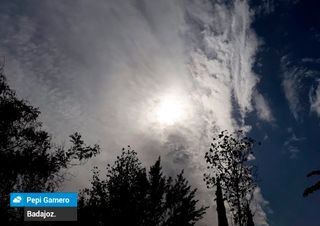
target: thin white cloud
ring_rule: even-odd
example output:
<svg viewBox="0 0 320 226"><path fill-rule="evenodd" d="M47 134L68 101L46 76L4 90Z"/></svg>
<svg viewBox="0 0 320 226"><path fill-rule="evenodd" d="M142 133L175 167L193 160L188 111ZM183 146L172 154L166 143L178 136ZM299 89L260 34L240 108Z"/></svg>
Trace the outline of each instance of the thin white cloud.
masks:
<svg viewBox="0 0 320 226"><path fill-rule="evenodd" d="M309 98L311 105L311 111L314 111L316 105L315 99L312 93L313 88L312 85L309 89L305 89L310 86L310 82L314 83L319 74L319 72L308 68L303 65L294 63L289 60L289 56L283 56L281 60L281 65L282 69L283 79L282 83L284 91L285 96L288 102L289 108L291 112L295 119L299 121L303 119L303 115L305 112L306 105L308 102L308 95L307 90L309 90ZM302 59L303 64L310 62L310 60Z"/></svg>
<svg viewBox="0 0 320 226"><path fill-rule="evenodd" d="M300 106L299 99L299 95L297 92L297 80L296 82L295 78L289 78L289 77L283 80L283 84L285 95L287 99L289 106L290 110L292 113L295 119L298 120L300 111L302 110L302 107Z"/></svg>
<svg viewBox="0 0 320 226"><path fill-rule="evenodd" d="M320 64L320 58L304 58L303 57L302 62L307 63L311 63Z"/></svg>
<svg viewBox="0 0 320 226"><path fill-rule="evenodd" d="M300 119L299 118L299 115L302 110L302 108L300 104L299 95L299 88L301 80L301 75L302 77L305 72L305 70L301 69L298 67L294 67L290 66L290 61L288 60L288 56L283 56L281 59L282 68L283 76L284 78L282 83L284 91L285 96L288 102L289 107L291 112L296 120Z"/></svg>
<svg viewBox="0 0 320 226"><path fill-rule="evenodd" d="M310 93L309 97L310 95L310 102L311 106L310 109L313 113L314 111L320 118L320 81L318 81L317 87L315 89L311 89Z"/></svg>
<svg viewBox="0 0 320 226"><path fill-rule="evenodd" d="M250 206L254 215L253 216L255 221L257 225L262 226L268 226L269 224L268 225L267 213L272 215L273 211L269 206L269 202L265 200L265 199L262 195L261 190L259 187L255 189L253 196L253 201Z"/></svg>
<svg viewBox="0 0 320 226"><path fill-rule="evenodd" d="M255 102L255 107L257 111L257 114L259 118L268 122L273 122L275 120L273 116L268 103L264 97L260 94L258 94L260 93L256 94L254 98Z"/></svg>
<svg viewBox="0 0 320 226"><path fill-rule="evenodd" d="M273 11L274 13L275 7L275 1L273 0L262 0L260 4L256 6L255 14L258 15L267 15L272 13Z"/></svg>
<svg viewBox="0 0 320 226"><path fill-rule="evenodd" d="M292 159L297 158L300 151L299 144L300 142L305 140L307 138L303 137L297 137L296 134L291 131L288 131L292 133L291 135L284 143L285 153L286 151L289 155L289 158Z"/></svg>

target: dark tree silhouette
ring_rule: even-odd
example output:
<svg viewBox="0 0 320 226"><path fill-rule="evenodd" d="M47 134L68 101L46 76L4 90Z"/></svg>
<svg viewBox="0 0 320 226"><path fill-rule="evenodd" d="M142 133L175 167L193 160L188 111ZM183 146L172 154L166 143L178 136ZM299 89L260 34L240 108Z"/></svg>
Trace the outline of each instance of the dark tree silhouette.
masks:
<svg viewBox="0 0 320 226"><path fill-rule="evenodd" d="M223 195L220 183L220 179L218 178L217 177L216 190L216 206L218 217L218 226L228 226L228 222L226 214L226 210L225 208Z"/></svg>
<svg viewBox="0 0 320 226"><path fill-rule="evenodd" d="M226 131L222 131L217 137L213 138L213 142L209 151L205 154L205 158L208 165L209 173L204 174L204 180L206 181L208 188L212 187L217 185L217 178L219 178L224 195L231 208L230 209L233 215L235 224L241 226L247 225L248 221L247 214L247 206L249 205L252 194L256 185L254 176L255 172L255 167L248 162L253 156L253 149L255 142L252 138L246 137L242 131L239 131L232 133Z"/></svg>
<svg viewBox="0 0 320 226"><path fill-rule="evenodd" d="M150 169L147 174L137 157L137 153L129 147L128 150L124 150L112 166L107 165L107 174L105 179L100 179L99 172L95 167L92 182L92 187L83 191L80 202L79 219L79 224L84 225L88 224L92 225L124 226L128 225L139 226L189 226L193 225L201 218L205 211L204 207L197 208L197 200L195 200L195 194L196 190L192 190L187 181L183 176L183 172L179 174L175 180L163 176L160 161L160 157Z"/></svg>
<svg viewBox="0 0 320 226"><path fill-rule="evenodd" d="M313 185L309 187L307 187L304 191L303 196L305 197L316 191L320 190L320 180L318 181ZM313 176L318 175L320 176L320 170L316 170L311 172L306 176L309 177Z"/></svg>
<svg viewBox="0 0 320 226"><path fill-rule="evenodd" d="M8 85L2 69L0 69L0 195L1 199L0 206L0 215L2 222L7 221L7 223L15 219L15 213L8 209L9 201L9 192L30 192L53 191L64 179L64 170L75 164L80 164L84 161L99 153L99 146L95 145L92 147L85 145L80 134L76 133L70 136L71 145L68 149L62 146L55 145L52 141L49 134L43 130L41 123L38 119L40 111L30 105L25 101L18 98Z"/></svg>

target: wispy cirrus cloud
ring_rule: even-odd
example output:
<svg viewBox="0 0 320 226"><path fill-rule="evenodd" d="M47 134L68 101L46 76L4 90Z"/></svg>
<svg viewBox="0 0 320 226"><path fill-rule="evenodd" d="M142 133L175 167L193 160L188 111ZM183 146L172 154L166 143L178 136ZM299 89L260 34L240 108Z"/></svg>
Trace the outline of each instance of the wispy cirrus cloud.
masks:
<svg viewBox="0 0 320 226"><path fill-rule="evenodd" d="M283 78L282 84L285 96L288 102L289 109L294 117L297 121L302 121L307 109L311 109L311 111L314 111L316 105L317 95L317 91L315 95L313 94L315 84L319 75L319 71L313 69L304 65L311 62L316 63L317 59L308 58L304 58L298 63L291 61L289 56L282 56L281 63Z"/></svg>
<svg viewBox="0 0 320 226"><path fill-rule="evenodd" d="M289 155L290 159L292 159L297 158L298 154L300 151L300 147L299 143L305 140L307 138L303 137L297 137L296 134L291 131L292 133L290 137L286 140L284 144L285 152L287 152Z"/></svg>
<svg viewBox="0 0 320 226"><path fill-rule="evenodd" d="M314 111L320 118L320 82L318 79L318 84L313 88L310 89L310 92L309 97L311 106L310 109L313 113Z"/></svg>
<svg viewBox="0 0 320 226"><path fill-rule="evenodd" d="M254 101L256 110L257 112L258 117L263 120L269 122L274 122L275 120L275 119L272 113L268 102L261 94L257 93L254 97Z"/></svg>
<svg viewBox="0 0 320 226"><path fill-rule="evenodd" d="M289 105L290 110L296 120L297 120L299 119L299 115L303 108L301 107L300 102L299 91L301 87L301 81L303 76L306 71L306 69L301 69L298 67L289 67L290 63L287 59L287 55L281 58L282 64L283 77L284 77L282 85L283 85L284 93Z"/></svg>

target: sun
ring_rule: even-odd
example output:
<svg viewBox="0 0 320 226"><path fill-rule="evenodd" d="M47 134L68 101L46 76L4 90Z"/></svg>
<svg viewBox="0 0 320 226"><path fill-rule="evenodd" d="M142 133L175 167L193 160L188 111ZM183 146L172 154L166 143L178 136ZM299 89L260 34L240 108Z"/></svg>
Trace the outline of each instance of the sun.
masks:
<svg viewBox="0 0 320 226"><path fill-rule="evenodd" d="M156 110L156 113L157 119L161 124L168 125L172 125L180 121L184 118L184 112L185 110L182 101L177 98L171 97L167 97L160 101L160 102Z"/></svg>

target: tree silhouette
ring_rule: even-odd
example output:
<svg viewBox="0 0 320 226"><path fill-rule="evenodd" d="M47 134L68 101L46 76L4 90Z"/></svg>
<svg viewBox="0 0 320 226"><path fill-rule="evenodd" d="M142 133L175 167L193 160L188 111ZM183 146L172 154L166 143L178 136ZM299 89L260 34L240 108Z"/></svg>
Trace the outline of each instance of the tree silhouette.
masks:
<svg viewBox="0 0 320 226"><path fill-rule="evenodd" d="M0 69L0 195L1 199L0 208L0 216L2 220L7 222L15 220L15 213L9 211L9 192L30 192L53 191L64 179L63 169L67 169L73 165L80 164L84 161L99 153L99 145L94 145L93 147L85 145L80 134L76 133L70 136L71 147L67 148L54 144L51 139L49 134L43 130L41 123L38 119L40 111L30 105L25 101L18 98L15 93L8 85L2 69Z"/></svg>
<svg viewBox="0 0 320 226"><path fill-rule="evenodd" d="M208 152L206 152L205 157L210 173L205 173L204 178L209 188L217 185L217 181L220 181L222 190L224 191L224 195L230 206L230 210L234 217L234 221L236 225L243 226L248 224L248 206L256 184L254 176L255 171L255 167L247 162L253 157L253 149L255 142L252 138L246 137L242 131L239 131L232 133L226 131L222 131L217 137L213 138L213 142L211 143L211 147Z"/></svg>
<svg viewBox="0 0 320 226"><path fill-rule="evenodd" d="M305 197L314 192L320 190L320 179L319 181L315 183L315 184L311 186L306 188L304 191L303 196ZM309 177L317 175L320 175L320 170L316 170L311 172L306 176Z"/></svg>
<svg viewBox="0 0 320 226"><path fill-rule="evenodd" d="M197 202L195 195L196 190L192 190L184 176L182 171L175 180L163 176L161 166L160 157L146 174L146 169L142 166L135 151L128 147L128 150L123 149L123 151L112 166L107 165L107 174L105 179L100 179L100 172L95 167L92 182L92 187L83 191L81 197L79 215L79 224L86 225L90 220L90 225L98 225L123 226L127 225L146 226L189 226L194 225L201 218L205 211L204 207L196 208Z"/></svg>

